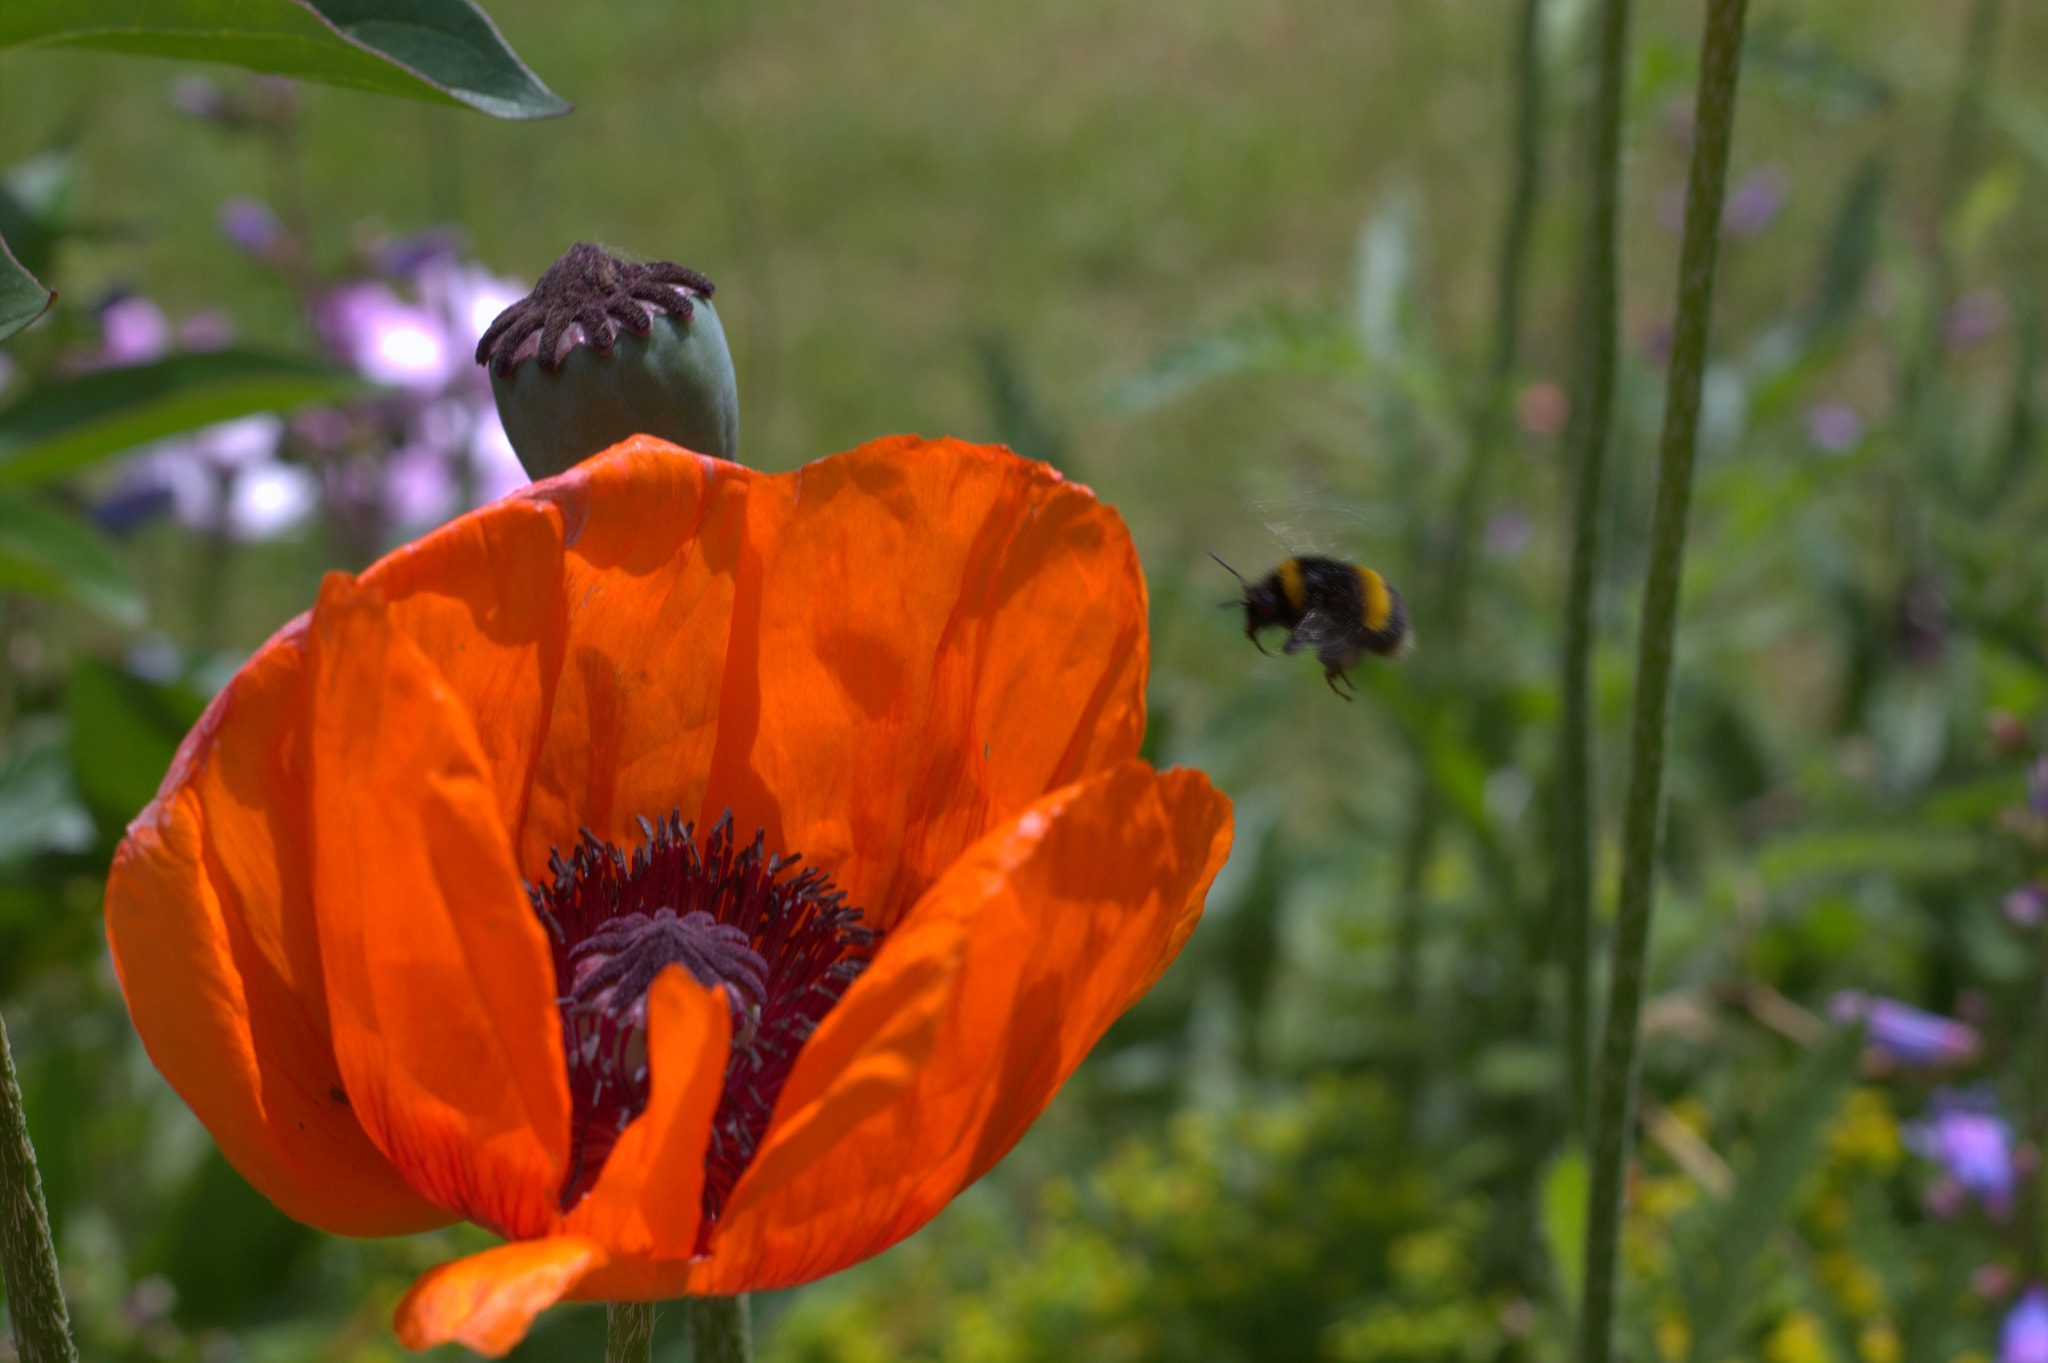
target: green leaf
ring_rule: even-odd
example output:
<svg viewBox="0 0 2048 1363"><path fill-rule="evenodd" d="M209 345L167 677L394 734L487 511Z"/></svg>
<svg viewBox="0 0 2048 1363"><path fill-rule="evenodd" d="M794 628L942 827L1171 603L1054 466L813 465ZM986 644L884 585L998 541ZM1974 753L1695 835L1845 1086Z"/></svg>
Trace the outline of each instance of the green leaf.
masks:
<svg viewBox="0 0 2048 1363"><path fill-rule="evenodd" d="M10 0L0 11L0 48L41 44L92 47L140 55L223 62L271 74L467 106L499 118L526 119L559 115L571 107L543 85L506 43L489 17L469 0Z"/></svg>
<svg viewBox="0 0 2048 1363"><path fill-rule="evenodd" d="M144 598L132 571L114 545L95 527L72 513L32 494L0 488L0 589L12 588L68 600L126 629L141 625L145 615Z"/></svg>
<svg viewBox="0 0 2048 1363"><path fill-rule="evenodd" d="M111 842L155 795L185 734L204 712L204 701L186 686L154 683L98 660L85 660L75 665L66 682L64 697L74 781L85 806Z"/></svg>
<svg viewBox="0 0 2048 1363"><path fill-rule="evenodd" d="M48 288L18 262L4 239L0 237L0 340L5 340L25 328L46 312L56 298L55 291Z"/></svg>
<svg viewBox="0 0 2048 1363"><path fill-rule="evenodd" d="M1754 869L1765 887L1776 890L1814 879L1877 874L1931 881L1964 874L1984 864L1986 835L1970 830L1941 830L1922 828L1821 828L1782 837L1765 848L1754 860Z"/></svg>
<svg viewBox="0 0 2048 1363"><path fill-rule="evenodd" d="M68 726L55 714L32 714L15 722L0 746L0 867L46 852L81 853L93 845L94 824L78 798L68 754ZM27 935L28 925L15 921L19 897L0 896L0 938L17 929Z"/></svg>
<svg viewBox="0 0 2048 1363"><path fill-rule="evenodd" d="M1754 1135L1754 1157L1739 1174L1733 1196L1716 1210L1708 1227L1709 1261L1687 1279L1687 1311L1694 1330L1691 1357L1697 1363L1715 1363L1732 1353L1752 1275L1770 1238L1790 1219L1798 1186L1821 1152L1822 1138L1855 1079L1863 1038L1860 1026L1838 1030L1787 1079Z"/></svg>
<svg viewBox="0 0 2048 1363"><path fill-rule="evenodd" d="M364 393L368 384L356 375L319 363L247 351L227 350L175 356L151 364L99 371L64 384L44 387L0 413L0 483L44 482L70 473L109 455L155 440L230 419L314 403L343 401Z"/></svg>
<svg viewBox="0 0 2048 1363"><path fill-rule="evenodd" d="M1544 1174L1541 1189L1541 1216L1543 1236L1561 1290L1562 1314L1568 1320L1577 1314L1583 1287L1589 1175L1585 1152L1574 1143L1555 1159Z"/></svg>

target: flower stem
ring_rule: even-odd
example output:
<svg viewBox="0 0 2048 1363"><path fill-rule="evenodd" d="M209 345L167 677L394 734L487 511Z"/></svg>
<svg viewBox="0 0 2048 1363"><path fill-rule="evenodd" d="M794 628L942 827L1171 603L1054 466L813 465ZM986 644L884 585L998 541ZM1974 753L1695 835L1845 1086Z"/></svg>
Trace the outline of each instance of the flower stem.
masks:
<svg viewBox="0 0 2048 1363"><path fill-rule="evenodd" d="M1611 1351L1623 1185L1635 1094L1638 1027L1652 911L1678 607L1729 151L1734 117L1747 0L1707 0L1684 232L1639 639L1612 976L1590 1137L1590 1177L1583 1304L1580 1321L1580 1363L1606 1363Z"/></svg>
<svg viewBox="0 0 2048 1363"><path fill-rule="evenodd" d="M691 1363L752 1363L749 1298L742 1294L729 1297L692 1297L684 1302L686 1326L691 1348Z"/></svg>
<svg viewBox="0 0 2048 1363"><path fill-rule="evenodd" d="M1567 1059L1571 1130L1582 1130L1587 1119L1593 840L1591 656L1604 474L1618 364L1619 241L1618 232L1620 155L1627 82L1628 0L1602 0L1597 23L1596 81L1587 142L1585 217L1574 343L1579 362L1573 375L1567 443L1572 477L1572 524L1560 682L1561 707L1552 898L1565 974Z"/></svg>
<svg viewBox="0 0 2048 1363"><path fill-rule="evenodd" d="M607 1346L604 1363L651 1363L655 1304L650 1302L612 1301L607 1306Z"/></svg>
<svg viewBox="0 0 2048 1363"><path fill-rule="evenodd" d="M5 1289L15 1351L24 1363L76 1363L78 1355L70 1336L67 1312L59 1280L58 1265L32 1145L26 1125L22 1097L6 1035L4 1020L0 1020L0 1286Z"/></svg>

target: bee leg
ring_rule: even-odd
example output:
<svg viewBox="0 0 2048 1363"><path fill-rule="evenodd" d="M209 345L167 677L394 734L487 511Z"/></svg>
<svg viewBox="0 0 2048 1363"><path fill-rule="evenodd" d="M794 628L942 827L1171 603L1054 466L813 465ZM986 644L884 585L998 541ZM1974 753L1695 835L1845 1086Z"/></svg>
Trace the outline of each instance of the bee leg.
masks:
<svg viewBox="0 0 2048 1363"><path fill-rule="evenodd" d="M1262 655L1270 657L1273 656L1270 650L1266 649L1260 641L1255 633L1248 631L1246 637L1250 640Z"/></svg>
<svg viewBox="0 0 2048 1363"><path fill-rule="evenodd" d="M1355 693L1355 688L1343 671L1336 669L1327 669L1326 674L1326 682L1332 691L1348 703L1353 699L1353 695L1338 688L1338 681L1343 681L1346 687L1352 689Z"/></svg>

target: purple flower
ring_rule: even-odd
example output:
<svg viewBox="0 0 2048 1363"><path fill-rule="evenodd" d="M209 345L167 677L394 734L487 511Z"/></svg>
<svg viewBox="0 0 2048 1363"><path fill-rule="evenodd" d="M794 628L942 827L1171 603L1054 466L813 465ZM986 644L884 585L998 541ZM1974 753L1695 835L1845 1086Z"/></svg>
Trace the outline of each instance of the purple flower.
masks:
<svg viewBox="0 0 2048 1363"><path fill-rule="evenodd" d="M1856 411L1845 403L1834 400L1823 400L1811 404L1804 413L1805 430L1808 441L1815 449L1828 453L1840 453L1850 450L1863 438L1863 423Z"/></svg>
<svg viewBox="0 0 2048 1363"><path fill-rule="evenodd" d="M101 351L87 363L93 368L112 368L142 364L161 358L170 348L171 328L167 317L159 306L142 295L126 295L106 304L98 312L103 334Z"/></svg>
<svg viewBox="0 0 2048 1363"><path fill-rule="evenodd" d="M374 382L421 392L437 392L454 376L456 363L467 364L469 357L452 355L449 335L440 319L423 307L405 302L384 283L358 282L340 286L328 294L318 307L318 326L330 346L344 361Z"/></svg>
<svg viewBox="0 0 2048 1363"><path fill-rule="evenodd" d="M470 450L475 504L480 505L496 500L528 484L531 480L520 463L493 405L484 413Z"/></svg>
<svg viewBox="0 0 2048 1363"><path fill-rule="evenodd" d="M2048 893L2038 883L2029 883L2012 890L2003 898L2002 909L2007 920L2019 929L2031 929L2038 926L2048 914Z"/></svg>
<svg viewBox="0 0 2048 1363"><path fill-rule="evenodd" d="M1935 1162L1956 1185L1978 1199L1992 1215L2002 1220L2012 1212L2017 1175L2014 1165L2011 1128L1987 1093L1945 1090L1935 1095L1928 1118L1908 1126L1901 1135L1908 1148Z"/></svg>
<svg viewBox="0 0 2048 1363"><path fill-rule="evenodd" d="M453 263L460 252L457 234L448 228L432 228L387 242L376 252L376 269L384 275L404 279L414 278L434 263Z"/></svg>
<svg viewBox="0 0 2048 1363"><path fill-rule="evenodd" d="M1484 541L1487 552L1496 558L1511 559L1519 556L1529 544L1533 534L1532 520L1527 513L1517 508L1498 513L1488 521L1484 533Z"/></svg>
<svg viewBox="0 0 2048 1363"><path fill-rule="evenodd" d="M218 223L220 231L235 246L250 255L260 258L269 256L285 238L284 225L268 205L254 198L238 197L223 204L219 210Z"/></svg>
<svg viewBox="0 0 2048 1363"><path fill-rule="evenodd" d="M302 523L319 504L319 483L310 470L276 459L285 424L275 415L262 414L224 422L147 446L133 462L121 487L97 510L101 522L112 528L128 528L158 509L168 509L186 526L247 542L275 538Z"/></svg>
<svg viewBox="0 0 2048 1363"><path fill-rule="evenodd" d="M188 75L180 77L171 85L169 98L173 108L194 117L206 119L223 119L232 108L232 102L218 84L203 75Z"/></svg>
<svg viewBox="0 0 2048 1363"><path fill-rule="evenodd" d="M1998 1363L2048 1363L2048 1290L2036 1283L2024 1292L2004 1320L2000 1333Z"/></svg>
<svg viewBox="0 0 2048 1363"><path fill-rule="evenodd" d="M2043 756L2030 765L2027 775L2027 797L2030 810L2037 815L2048 817L2048 756Z"/></svg>
<svg viewBox="0 0 2048 1363"><path fill-rule="evenodd" d="M1725 200L1722 222L1723 231L1729 236L1740 239L1753 238L1766 229L1780 213L1789 193L1784 173L1775 166L1766 166L1752 173Z"/></svg>
<svg viewBox="0 0 2048 1363"><path fill-rule="evenodd" d="M1837 1022L1864 1021L1869 1044L1897 1064L1912 1068L1926 1068L1962 1063L1975 1056L1979 1042L1977 1031L1967 1024L1933 1014L1889 998L1868 995L1856 990L1836 994L1829 1008Z"/></svg>
<svg viewBox="0 0 2048 1363"><path fill-rule="evenodd" d="M232 319L224 309L211 309L190 315L178 324L176 334L179 348L192 352L204 352L220 350L230 345L235 334Z"/></svg>
<svg viewBox="0 0 2048 1363"><path fill-rule="evenodd" d="M1943 333L1945 343L1951 349L1964 349L1987 341L2001 329L2006 319L2007 307L2004 297L1997 289L1988 287L1971 291L1960 298L1952 305L1945 319Z"/></svg>

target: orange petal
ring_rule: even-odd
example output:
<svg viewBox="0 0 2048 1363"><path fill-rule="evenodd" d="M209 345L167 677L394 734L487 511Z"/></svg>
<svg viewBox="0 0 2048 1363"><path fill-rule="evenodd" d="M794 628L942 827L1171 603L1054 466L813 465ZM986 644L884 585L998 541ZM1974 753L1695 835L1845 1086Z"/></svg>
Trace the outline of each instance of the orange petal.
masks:
<svg viewBox="0 0 2048 1363"><path fill-rule="evenodd" d="M801 1053L759 1155L735 1188L707 1259L694 1264L687 1290L715 1295L793 1285L837 1270L878 1252L915 1230L1006 1153L1108 1026L1171 962L1199 918L1201 903L1231 844L1230 805L1198 771L1157 772L1134 760L1050 795L973 847L911 911ZM864 992L872 982L888 988L898 954L924 955L926 934L957 941L963 953L954 968L940 972L943 1011L933 1048L879 1111L862 1100L877 1084L863 1064L880 1046L865 1035Z"/></svg>
<svg viewBox="0 0 2048 1363"><path fill-rule="evenodd" d="M500 824L509 830L521 827L561 668L566 630L566 607L562 577L564 528L559 510L521 499L506 499L457 520L384 558L363 574L362 583L384 595L393 623L417 645L472 719L482 750L489 755Z"/></svg>
<svg viewBox="0 0 2048 1363"><path fill-rule="evenodd" d="M446 1223L451 1216L420 1197L369 1139L349 1106L331 1037L312 906L308 812L301 735L305 679L302 618L280 631L218 695L178 751L157 798L138 816L114 859L104 903L113 959L134 1023L155 1064L211 1131L231 1164L289 1215L333 1233L370 1236L398 1234Z"/></svg>
<svg viewBox="0 0 2048 1363"><path fill-rule="evenodd" d="M394 1312L394 1328L402 1345L415 1351L455 1341L485 1356L501 1356L519 1343L540 1311L560 1300L582 1278L605 1259L603 1248L586 1236L560 1235L543 1239L514 1242L440 1266L419 1277Z"/></svg>
<svg viewBox="0 0 2048 1363"><path fill-rule="evenodd" d="M702 987L679 966L671 966L658 975L648 994L650 1091L647 1109L625 1131L612 1150L595 1185L567 1218L568 1229L604 1243L618 1269L624 1259L687 1258L696 1242L711 1121L722 1092L730 1044L730 1008L724 990Z"/></svg>
<svg viewBox="0 0 2048 1363"><path fill-rule="evenodd" d="M318 816L312 863L321 953L337 1057L358 1116L379 1147L427 1198L514 1239L545 1234L560 1224L554 1199L565 1167L569 1108L551 957L512 858L489 767L467 713L415 644L397 628L377 591L330 573L308 629L311 806Z"/></svg>
<svg viewBox="0 0 2048 1363"><path fill-rule="evenodd" d="M526 495L561 517L568 547L564 562L567 639L550 729L536 771L528 815L519 845L519 864L536 873L547 864L549 849L573 844L581 827L626 847L640 841L636 818L662 816L679 807L689 819L699 811L720 719L720 689L747 498L760 475L640 435L558 477L533 486Z"/></svg>
<svg viewBox="0 0 2048 1363"><path fill-rule="evenodd" d="M888 928L975 839L1044 793L1136 754L1143 730L1147 643L1144 583L1127 533L1115 512L1050 469L995 448L903 437L877 442L754 486L705 819L732 805L740 830L765 827L770 842L826 867L879 927Z"/></svg>

